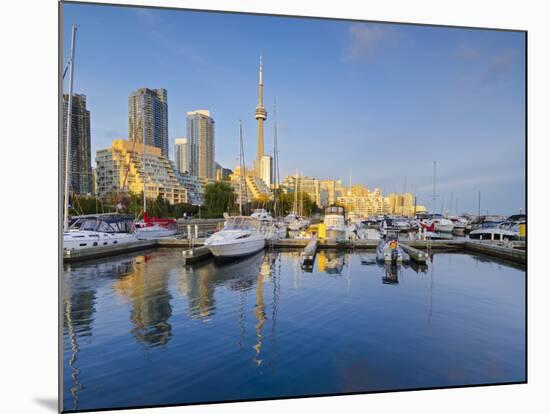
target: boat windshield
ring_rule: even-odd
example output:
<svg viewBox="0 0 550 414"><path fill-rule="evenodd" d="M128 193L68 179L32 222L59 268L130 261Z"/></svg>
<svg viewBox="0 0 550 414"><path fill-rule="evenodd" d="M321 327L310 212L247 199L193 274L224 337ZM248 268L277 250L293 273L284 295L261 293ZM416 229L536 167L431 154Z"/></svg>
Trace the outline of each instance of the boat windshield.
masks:
<svg viewBox="0 0 550 414"><path fill-rule="evenodd" d="M339 206L330 206L325 209L325 215L344 215L344 211L343 207Z"/></svg>
<svg viewBox="0 0 550 414"><path fill-rule="evenodd" d="M97 219L95 218L85 218L87 219L83 219L79 227L80 230L87 231L95 231L97 226Z"/></svg>
<svg viewBox="0 0 550 414"><path fill-rule="evenodd" d="M259 222L249 217L229 217L226 222L224 229L227 230L249 230L258 229L259 225Z"/></svg>
<svg viewBox="0 0 550 414"><path fill-rule="evenodd" d="M481 228L493 228L497 227L500 223L501 222L487 221L486 221L481 224Z"/></svg>

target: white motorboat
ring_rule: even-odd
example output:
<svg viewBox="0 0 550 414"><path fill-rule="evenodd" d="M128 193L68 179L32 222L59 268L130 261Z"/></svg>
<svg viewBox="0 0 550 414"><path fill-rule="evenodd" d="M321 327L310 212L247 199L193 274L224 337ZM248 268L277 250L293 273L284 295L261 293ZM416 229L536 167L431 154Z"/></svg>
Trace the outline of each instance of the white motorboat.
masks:
<svg viewBox="0 0 550 414"><path fill-rule="evenodd" d="M258 209L255 209L250 216L251 217L256 219L262 222L272 222L273 220L272 215L266 210L262 208Z"/></svg>
<svg viewBox="0 0 550 414"><path fill-rule="evenodd" d="M99 214L95 215L87 215L74 218L71 227L63 235L63 247L65 251L77 251L87 249L91 249L103 246L119 245L137 241L133 226L133 218L129 216L124 216L116 214Z"/></svg>
<svg viewBox="0 0 550 414"><path fill-rule="evenodd" d="M437 232L448 233L452 233L453 229L454 229L454 225L452 221L444 217L440 214L433 214L432 217L432 221L435 225L435 231Z"/></svg>
<svg viewBox="0 0 550 414"><path fill-rule="evenodd" d="M326 227L327 235L328 238L341 238L345 237L346 231L345 215L344 208L340 206L330 206L325 209L324 223Z"/></svg>
<svg viewBox="0 0 550 414"><path fill-rule="evenodd" d="M148 216L146 212L144 212L143 220L135 224L136 230L136 237L140 240L147 240L163 238L173 236L177 233L177 221L174 219L162 219Z"/></svg>
<svg viewBox="0 0 550 414"><path fill-rule="evenodd" d="M409 221L404 218L398 217L393 220L393 225L395 229L401 232L407 232L411 230L411 227Z"/></svg>
<svg viewBox="0 0 550 414"><path fill-rule="evenodd" d="M454 227L452 232L458 235L463 235L465 232L468 222L465 218L457 216L452 216L448 218L453 222Z"/></svg>
<svg viewBox="0 0 550 414"><path fill-rule="evenodd" d="M508 221L497 223L499 222L485 221L478 229L471 231L469 235L470 239L487 240L516 240L519 235L519 223Z"/></svg>
<svg viewBox="0 0 550 414"><path fill-rule="evenodd" d="M295 219L288 224L288 229L292 231L298 231L306 229L310 224L309 220L303 217L296 217Z"/></svg>
<svg viewBox="0 0 550 414"><path fill-rule="evenodd" d="M227 218L224 228L220 231L207 238L204 244L208 247L213 256L219 258L235 258L245 256L260 251L265 247L266 235L260 231L260 223L257 219L247 216L233 216Z"/></svg>
<svg viewBox="0 0 550 414"><path fill-rule="evenodd" d="M377 229L367 228L363 228L358 231L359 239L364 240L380 240L380 233Z"/></svg>
<svg viewBox="0 0 550 414"><path fill-rule="evenodd" d="M275 221L272 216L271 213L264 209L257 209L253 211L250 217L254 218L260 222L260 232L265 235L266 240L275 240L286 237L286 232L287 224L283 221Z"/></svg>
<svg viewBox="0 0 550 414"><path fill-rule="evenodd" d="M285 216L283 220L284 220L285 223L289 224L294 221L298 219L299 218L298 214L294 212L290 212L287 216Z"/></svg>
<svg viewBox="0 0 550 414"><path fill-rule="evenodd" d="M389 237L380 241L377 247L376 260L382 263L404 263L410 261L410 257L399 245L399 243L396 237Z"/></svg>

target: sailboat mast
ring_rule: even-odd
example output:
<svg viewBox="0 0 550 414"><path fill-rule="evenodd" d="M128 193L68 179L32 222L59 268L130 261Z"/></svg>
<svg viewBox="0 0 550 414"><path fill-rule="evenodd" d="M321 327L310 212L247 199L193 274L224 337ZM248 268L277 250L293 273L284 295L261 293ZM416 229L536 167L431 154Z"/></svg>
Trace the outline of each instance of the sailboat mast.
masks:
<svg viewBox="0 0 550 414"><path fill-rule="evenodd" d="M294 177L294 207L293 205L294 214L298 214L298 170L296 170L296 174Z"/></svg>
<svg viewBox="0 0 550 414"><path fill-rule="evenodd" d="M274 194L274 216L277 217L277 203L279 184L279 176L278 153L278 141L277 130L276 107L276 101L275 99L273 112L274 122L274 180L274 186L273 190Z"/></svg>
<svg viewBox="0 0 550 414"><path fill-rule="evenodd" d="M69 84L67 118L67 126L65 154L65 185L64 192L65 198L64 219L63 221L64 231L68 231L69 199L70 201L69 193L70 171L69 173L71 162L71 146L72 124L72 107L73 85L74 60L76 43L75 45L77 27L73 24L72 28L70 62L69 78L68 82Z"/></svg>
<svg viewBox="0 0 550 414"><path fill-rule="evenodd" d="M239 184L239 215L243 216L242 215L242 196L243 191L242 187L243 179L245 179L244 174L245 173L244 169L243 156L243 151L242 128L242 121L239 121L239 162L240 175Z"/></svg>
<svg viewBox="0 0 550 414"><path fill-rule="evenodd" d="M146 209L146 184L145 161L145 133L145 95L143 95L142 108L142 156L143 178L143 211L145 217Z"/></svg>
<svg viewBox="0 0 550 414"><path fill-rule="evenodd" d="M300 188L300 201L299 212L299 216L302 217L303 215L303 185L302 174L300 171L300 182L299 180L300 185L299 190Z"/></svg>
<svg viewBox="0 0 550 414"><path fill-rule="evenodd" d="M435 205L436 195L436 161L434 161L433 168L434 168L433 181L433 202L432 219L435 213L436 203Z"/></svg>

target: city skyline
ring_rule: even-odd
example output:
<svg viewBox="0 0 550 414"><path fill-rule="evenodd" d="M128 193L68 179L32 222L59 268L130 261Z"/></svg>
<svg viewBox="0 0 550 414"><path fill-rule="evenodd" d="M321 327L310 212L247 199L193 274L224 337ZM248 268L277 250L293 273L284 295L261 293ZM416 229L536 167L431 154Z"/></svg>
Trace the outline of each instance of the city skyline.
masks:
<svg viewBox="0 0 550 414"><path fill-rule="evenodd" d="M257 103L258 55L263 54L264 102L267 111L272 112L274 98L277 102L281 177L292 175L297 167L304 175L345 180L351 165L354 181L387 193L409 191L418 193L419 202L431 208L433 160L438 162L437 189L439 205L444 197L458 199L459 210L476 212L478 191L482 191L482 212L511 213L524 207L524 38L522 33L290 18L67 4L65 8L65 57L71 23L80 24L76 62L75 92L87 95L92 118L92 154L124 135L127 111L125 102L130 92L143 87L169 90L169 137L170 159L174 159L174 139L185 135L185 114L197 107L208 108L216 121L216 162L234 169L238 152L238 118L243 120L246 162L249 166L255 158L257 137L254 110ZM273 119L265 122L265 154L273 154ZM138 69L132 57L138 51L149 54L151 58ZM122 33L113 39L115 27L121 20L126 24ZM249 33L262 33L261 39L249 39ZM219 42L219 33L224 35L224 45Z"/></svg>

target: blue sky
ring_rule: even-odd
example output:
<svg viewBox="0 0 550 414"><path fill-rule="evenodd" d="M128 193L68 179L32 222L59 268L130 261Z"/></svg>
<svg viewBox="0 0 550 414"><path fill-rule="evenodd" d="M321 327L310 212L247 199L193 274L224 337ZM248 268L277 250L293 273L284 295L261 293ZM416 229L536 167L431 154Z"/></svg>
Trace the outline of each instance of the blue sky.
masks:
<svg viewBox="0 0 550 414"><path fill-rule="evenodd" d="M139 87L166 88L168 92L170 153L175 138L185 136L186 112L197 109L209 109L216 122L216 160L224 166L234 169L238 154L238 120L242 118L246 160L249 165L256 151L256 122L253 115L257 103L258 55L264 55L264 103L268 112L265 134L266 152L273 152L273 101L277 101L281 178L298 170L307 176L348 180L350 167L353 182L380 188L386 193L405 189L417 192L419 202L432 209L433 160L437 161L437 209L464 212L477 212L478 190L482 195L482 212L509 214L524 207L525 130L524 33L461 29L215 13L75 4L64 4L64 62L70 50L70 25L78 23L74 92L86 94L91 115L92 152L109 146L112 139L128 137L128 95Z"/></svg>

